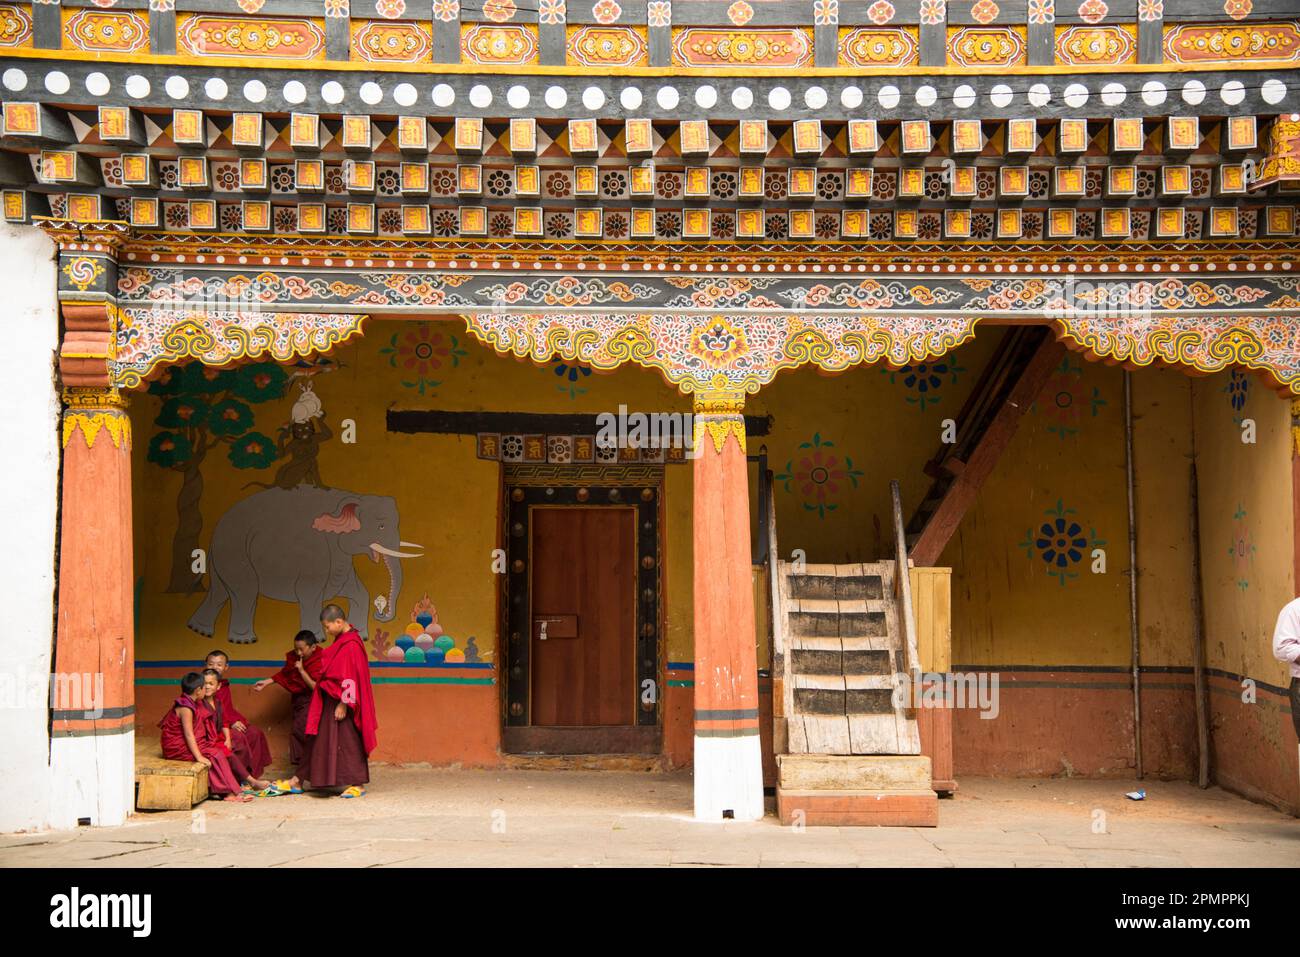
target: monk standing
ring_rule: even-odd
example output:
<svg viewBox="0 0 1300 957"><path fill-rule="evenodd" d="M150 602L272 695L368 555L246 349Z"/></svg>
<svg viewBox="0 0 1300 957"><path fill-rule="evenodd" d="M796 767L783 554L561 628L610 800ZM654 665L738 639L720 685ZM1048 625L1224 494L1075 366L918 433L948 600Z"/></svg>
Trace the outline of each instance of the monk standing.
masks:
<svg viewBox="0 0 1300 957"><path fill-rule="evenodd" d="M306 728L308 738L306 763L299 773L313 788L344 787L343 797L358 797L365 793L363 785L369 782L368 757L377 743L377 724L366 649L358 632L347 620L341 607L330 603L321 612L323 631L334 640L322 653L321 674L312 693Z"/></svg>
<svg viewBox="0 0 1300 957"><path fill-rule="evenodd" d="M290 759L295 769L295 775L286 781L275 781L276 787L294 793L301 787L309 740L306 731L307 719L314 688L322 673L323 651L317 644L318 638L312 630L302 630L294 637L294 649L286 654L284 667L271 677L259 681L252 687L256 693L276 683L290 693L293 720L290 744Z"/></svg>

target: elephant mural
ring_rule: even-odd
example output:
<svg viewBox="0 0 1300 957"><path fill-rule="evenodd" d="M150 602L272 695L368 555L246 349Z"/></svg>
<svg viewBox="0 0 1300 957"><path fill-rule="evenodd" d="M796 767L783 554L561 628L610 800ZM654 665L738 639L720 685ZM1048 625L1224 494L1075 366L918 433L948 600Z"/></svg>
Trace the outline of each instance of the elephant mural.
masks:
<svg viewBox="0 0 1300 957"><path fill-rule="evenodd" d="M305 485L287 489L274 487L253 494L230 508L216 523L208 556L209 586L205 600L187 623L197 633L211 637L221 608L229 602L228 641L239 644L255 642L254 617L258 600L261 596L299 604L300 627L322 634L318 617L322 604L337 596L347 600L357 628L364 637L371 598L357 576L352 559L367 554L373 562L383 561L389 576L389 588L382 602L376 600L376 621L385 622L393 619L403 578L399 559L419 557L422 552L405 552L400 549L423 547L400 539L398 510L394 498Z"/></svg>

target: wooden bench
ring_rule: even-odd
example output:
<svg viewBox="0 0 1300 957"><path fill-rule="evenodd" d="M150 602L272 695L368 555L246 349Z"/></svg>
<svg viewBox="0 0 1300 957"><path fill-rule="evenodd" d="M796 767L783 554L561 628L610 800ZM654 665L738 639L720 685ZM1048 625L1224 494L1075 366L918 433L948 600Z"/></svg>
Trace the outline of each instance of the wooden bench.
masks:
<svg viewBox="0 0 1300 957"><path fill-rule="evenodd" d="M209 797L208 768L201 763L165 759L158 752L157 742L150 740L137 747L135 758L135 774L137 787L136 810L187 810Z"/></svg>

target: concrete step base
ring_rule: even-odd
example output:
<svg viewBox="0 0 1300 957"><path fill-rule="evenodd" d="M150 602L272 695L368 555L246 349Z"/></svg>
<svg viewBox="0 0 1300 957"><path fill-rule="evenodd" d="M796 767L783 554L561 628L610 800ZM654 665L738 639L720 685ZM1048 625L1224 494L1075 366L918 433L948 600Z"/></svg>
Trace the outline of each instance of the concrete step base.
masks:
<svg viewBox="0 0 1300 957"><path fill-rule="evenodd" d="M865 826L936 827L938 823L938 796L931 790L792 790L777 787L777 812L782 825L825 826Z"/></svg>
<svg viewBox="0 0 1300 957"><path fill-rule="evenodd" d="M882 792L905 791L926 791L932 788L930 757L923 755L837 755L804 753L777 755L779 787L792 791L863 791Z"/></svg>

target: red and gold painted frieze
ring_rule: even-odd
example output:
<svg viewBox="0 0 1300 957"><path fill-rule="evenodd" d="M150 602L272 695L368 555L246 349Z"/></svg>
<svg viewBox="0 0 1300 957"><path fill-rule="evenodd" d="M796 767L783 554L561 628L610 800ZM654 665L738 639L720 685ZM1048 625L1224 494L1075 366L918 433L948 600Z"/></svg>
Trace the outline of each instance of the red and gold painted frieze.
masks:
<svg viewBox="0 0 1300 957"><path fill-rule="evenodd" d="M146 47L149 39L149 22L147 12L137 11L112 11L89 8L71 10L64 8L64 37L74 48L86 52L130 53Z"/></svg>
<svg viewBox="0 0 1300 957"><path fill-rule="evenodd" d="M356 21L352 22L351 51L353 59L379 63L415 63L429 60L432 47L432 34L429 26L418 22L376 21Z"/></svg>
<svg viewBox="0 0 1300 957"><path fill-rule="evenodd" d="M960 66L973 69L992 68L1004 68L1023 64L1026 59L1026 35L1023 27L987 28L964 27L949 30L948 43L948 55L951 62Z"/></svg>
<svg viewBox="0 0 1300 957"><path fill-rule="evenodd" d="M566 42L568 63L591 68L648 66L648 40L644 28L588 25L568 27Z"/></svg>
<svg viewBox="0 0 1300 957"><path fill-rule="evenodd" d="M9 48L31 47L32 37L32 16L29 7L12 4L0 4L0 47Z"/></svg>
<svg viewBox="0 0 1300 957"><path fill-rule="evenodd" d="M513 25L475 24L462 27L461 47L463 61L481 65L516 66L537 63L539 47L536 27L529 25Z"/></svg>
<svg viewBox="0 0 1300 957"><path fill-rule="evenodd" d="M1136 61L1137 51L1136 27L1126 25L1104 26L1076 26L1058 27L1056 33L1056 54L1058 61L1064 64L1079 66L1114 66L1131 64Z"/></svg>
<svg viewBox="0 0 1300 957"><path fill-rule="evenodd" d="M325 45L323 21L316 19L258 19L200 14L179 14L177 18L178 50L194 57L252 57L272 59L311 60L323 56Z"/></svg>
<svg viewBox="0 0 1300 957"><path fill-rule="evenodd" d="M1166 61L1181 64L1216 63L1268 60L1295 61L1300 58L1300 21L1271 24L1184 24L1166 27L1164 37L1164 49Z"/></svg>
<svg viewBox="0 0 1300 957"><path fill-rule="evenodd" d="M838 56L840 65L864 68L897 67L912 66L919 61L919 44L917 28L893 28L885 29L865 27L843 28L839 31L839 47Z"/></svg>
<svg viewBox="0 0 1300 957"><path fill-rule="evenodd" d="M797 28L762 28L747 30L722 30L691 27L676 29L673 34L672 57L674 65L689 67L753 67L794 69L810 65L813 57L813 41L811 31Z"/></svg>

